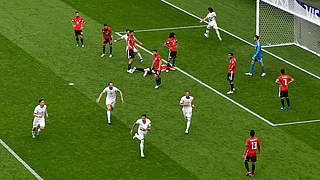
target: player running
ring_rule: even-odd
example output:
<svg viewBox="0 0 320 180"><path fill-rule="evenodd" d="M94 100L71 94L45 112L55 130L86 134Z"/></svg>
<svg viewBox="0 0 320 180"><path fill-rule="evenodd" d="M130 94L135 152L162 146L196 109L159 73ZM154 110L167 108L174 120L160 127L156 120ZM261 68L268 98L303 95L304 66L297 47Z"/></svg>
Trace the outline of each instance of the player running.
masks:
<svg viewBox="0 0 320 180"><path fill-rule="evenodd" d="M138 129L138 133L135 133L134 137L133 135L133 139L137 139L136 138L140 140L140 147L141 157L144 158L144 139L147 133L147 132L151 130L151 121L148 119L147 118L146 114L142 114L141 119L138 119L133 125L130 132L131 136L133 133L133 131L136 125L139 125Z"/></svg>
<svg viewBox="0 0 320 180"><path fill-rule="evenodd" d="M228 80L231 87L230 91L227 92L227 94L230 94L234 93L235 90L234 85L234 77L236 69L236 60L234 56L233 57L233 53L228 53L228 58L230 59L228 71L227 80Z"/></svg>
<svg viewBox="0 0 320 180"><path fill-rule="evenodd" d="M162 86L161 82L161 78L160 76L162 63L162 59L160 55L159 55L157 50L153 50L153 62L151 68L151 70L154 70L155 76L156 85L155 88L157 89Z"/></svg>
<svg viewBox="0 0 320 180"><path fill-rule="evenodd" d="M83 33L82 31L84 27L86 22L85 22L84 18L82 18L79 14L79 12L75 12L75 16L71 21L71 23L74 28L76 38L77 46L78 47L80 46L79 41L79 37L80 35L81 43L81 47L84 47L83 38Z"/></svg>
<svg viewBox="0 0 320 180"><path fill-rule="evenodd" d="M169 34L169 38L168 39L164 44L164 46L168 48L169 49L168 64L167 63L168 67L169 69L172 65L173 67L175 66L175 62L177 54L178 41L176 40L175 33L173 33L173 32ZM172 59L172 63L171 65L171 61Z"/></svg>
<svg viewBox="0 0 320 180"><path fill-rule="evenodd" d="M193 101L194 99L191 95L190 97L190 92L188 91L186 91L185 96L182 97L179 104L182 108L182 110L184 117L187 121L187 126L185 132L185 134L188 134L189 132L189 130L191 122L192 110L195 110L196 108Z"/></svg>
<svg viewBox="0 0 320 180"><path fill-rule="evenodd" d="M126 34L121 36L121 37L113 41L116 42L117 42L124 39L124 40L128 40L127 39L130 34L130 30L128 29L126 29ZM140 62L143 62L143 59L137 47L138 46L135 46L134 51L134 53L138 55L140 59ZM142 43L137 39L134 37L136 42L137 42L141 45L144 44ZM128 44L126 47L126 53L128 53Z"/></svg>
<svg viewBox="0 0 320 180"><path fill-rule="evenodd" d="M107 93L106 98L107 116L107 122L110 126L111 125L111 121L110 118L111 112L114 108L116 103L116 92L119 92L121 98L122 104L124 104L123 95L121 91L117 88L113 86L113 82L109 82L107 87L102 91L96 101L98 104L100 101L100 100L103 95L103 94Z"/></svg>
<svg viewBox="0 0 320 180"><path fill-rule="evenodd" d="M39 125L40 127L39 129L38 127L37 136L39 136L41 131L44 130L45 126L45 115L47 119L48 118L47 105L46 107L44 99L40 99L39 102L39 106L38 104L34 110L34 112L33 116L34 116L32 132L32 138L35 138L35 130L36 130Z"/></svg>
<svg viewBox="0 0 320 180"><path fill-rule="evenodd" d="M211 28L214 28L218 37L221 42L222 40L222 38L220 36L219 29L216 22L216 13L212 10L214 9L210 7L209 9L208 7L208 12L209 12L207 16L199 22L201 23L207 20L209 21L208 25L207 26L206 32L204 34L205 37L208 38L209 38L209 33Z"/></svg>
<svg viewBox="0 0 320 180"><path fill-rule="evenodd" d="M110 50L109 53L110 53L109 58L113 57L112 56L112 31L110 27L109 28L107 24L104 24L104 27L102 29L102 33L104 38L103 43L103 51L101 57L104 57L105 55L105 49L107 42L109 45Z"/></svg>
<svg viewBox="0 0 320 180"><path fill-rule="evenodd" d="M251 66L250 68L250 72L246 73L245 74L245 75L250 76L252 76L253 68L254 68L254 64L255 62L259 62L259 65L260 63L262 69L262 73L261 75L262 77L266 75L263 62L262 59L262 54L261 43L259 39L259 36L257 35L254 36L255 46L255 52L253 57L252 58Z"/></svg>
<svg viewBox="0 0 320 180"><path fill-rule="evenodd" d="M242 158L244 159L244 161L245 167L247 171L246 176L254 177L255 165L256 159L256 151L258 147L259 155L260 156L261 156L260 143L257 137L254 137L255 133L255 131L253 130L250 131L250 136L251 136L246 142L246 146L245 151ZM251 161L252 163L252 172L249 171L249 168L248 161Z"/></svg>
<svg viewBox="0 0 320 180"><path fill-rule="evenodd" d="M281 76L280 76L276 79L275 83L280 85L279 90L279 97L281 98L282 110L285 110L284 99L286 99L288 107L286 108L291 110L290 103L288 95L288 85L292 83L294 80L293 78L287 75L285 75L285 70L283 69L281 69Z"/></svg>

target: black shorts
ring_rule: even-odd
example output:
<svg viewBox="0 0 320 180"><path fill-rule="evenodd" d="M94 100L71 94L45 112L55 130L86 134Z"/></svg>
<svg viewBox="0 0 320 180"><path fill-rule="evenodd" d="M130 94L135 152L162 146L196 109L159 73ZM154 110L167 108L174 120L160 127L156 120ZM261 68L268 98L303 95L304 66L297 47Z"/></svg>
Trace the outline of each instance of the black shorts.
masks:
<svg viewBox="0 0 320 180"><path fill-rule="evenodd" d="M279 96L282 97L288 97L288 91L280 91Z"/></svg>
<svg viewBox="0 0 320 180"><path fill-rule="evenodd" d="M112 38L104 38L103 44L107 44L112 45Z"/></svg>
<svg viewBox="0 0 320 180"><path fill-rule="evenodd" d="M169 54L169 59L176 59L177 53L177 51L170 51Z"/></svg>
<svg viewBox="0 0 320 180"><path fill-rule="evenodd" d="M256 162L257 159L256 156L250 156L252 157L247 156L245 160L246 161L250 161L248 162L252 161L250 162Z"/></svg>
<svg viewBox="0 0 320 180"><path fill-rule="evenodd" d="M228 73L227 76L227 80L229 81L233 81L234 79L234 73Z"/></svg>
<svg viewBox="0 0 320 180"><path fill-rule="evenodd" d="M83 34L82 30L75 30L75 36L82 35L83 35Z"/></svg>
<svg viewBox="0 0 320 180"><path fill-rule="evenodd" d="M152 72L157 75L160 76L161 72L161 70L156 70L153 68Z"/></svg>
<svg viewBox="0 0 320 180"><path fill-rule="evenodd" d="M134 50L128 50L128 59L133 59L135 56Z"/></svg>

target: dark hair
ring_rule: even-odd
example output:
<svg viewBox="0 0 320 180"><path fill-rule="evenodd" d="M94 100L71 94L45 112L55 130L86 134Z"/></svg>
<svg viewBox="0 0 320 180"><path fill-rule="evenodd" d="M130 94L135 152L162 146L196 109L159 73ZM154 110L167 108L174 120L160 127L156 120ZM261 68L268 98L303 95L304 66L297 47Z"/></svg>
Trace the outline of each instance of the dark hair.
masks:
<svg viewBox="0 0 320 180"><path fill-rule="evenodd" d="M153 51L154 52L158 52L155 48Z"/></svg>
<svg viewBox="0 0 320 180"><path fill-rule="evenodd" d="M175 33L173 32L172 31L169 35L169 39L170 38L174 37Z"/></svg>
<svg viewBox="0 0 320 180"><path fill-rule="evenodd" d="M143 117L147 117L147 115L145 114L140 115Z"/></svg>
<svg viewBox="0 0 320 180"><path fill-rule="evenodd" d="M80 12L76 11L75 14Z"/></svg>
<svg viewBox="0 0 320 180"><path fill-rule="evenodd" d="M45 100L43 98L39 100L39 104L40 103Z"/></svg>
<svg viewBox="0 0 320 180"><path fill-rule="evenodd" d="M130 33L133 33L134 31L135 30L130 30Z"/></svg>
<svg viewBox="0 0 320 180"><path fill-rule="evenodd" d="M111 81L107 84L109 85L114 82Z"/></svg>
<svg viewBox="0 0 320 180"><path fill-rule="evenodd" d="M128 29L125 30L126 32L131 30Z"/></svg>
<svg viewBox="0 0 320 180"><path fill-rule="evenodd" d="M230 54L233 58L233 53L231 52L227 53Z"/></svg>
<svg viewBox="0 0 320 180"><path fill-rule="evenodd" d="M104 24L104 26L107 26L107 24Z"/></svg>
<svg viewBox="0 0 320 180"><path fill-rule="evenodd" d="M255 135L255 131L253 130L252 131L251 129L250 134L252 137Z"/></svg>
<svg viewBox="0 0 320 180"><path fill-rule="evenodd" d="M260 40L259 39L259 36L257 35L255 35L256 39Z"/></svg>
<svg viewBox="0 0 320 180"><path fill-rule="evenodd" d="M190 91L188 90L185 91L190 93Z"/></svg>
<svg viewBox="0 0 320 180"><path fill-rule="evenodd" d="M285 69L281 69L281 74L285 74Z"/></svg>
<svg viewBox="0 0 320 180"><path fill-rule="evenodd" d="M208 10L208 11L212 13L213 12L213 8L209 7Z"/></svg>

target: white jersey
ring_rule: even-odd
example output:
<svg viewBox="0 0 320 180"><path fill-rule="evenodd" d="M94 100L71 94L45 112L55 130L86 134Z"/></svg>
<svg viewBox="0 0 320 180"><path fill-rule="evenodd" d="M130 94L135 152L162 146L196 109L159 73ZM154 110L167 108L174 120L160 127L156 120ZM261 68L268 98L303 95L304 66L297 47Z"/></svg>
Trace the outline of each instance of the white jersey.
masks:
<svg viewBox="0 0 320 180"><path fill-rule="evenodd" d="M143 132L145 133L148 131L146 130L150 125L151 127L151 121L148 119L147 118L145 124L142 119L140 119L136 121L136 124L139 124L139 126L138 130Z"/></svg>
<svg viewBox="0 0 320 180"><path fill-rule="evenodd" d="M194 98L191 96L188 97L190 98L186 98L186 96L183 96L180 101L180 103L184 104L188 104L188 106L183 106L182 109L184 112L187 111L192 111L192 103Z"/></svg>
<svg viewBox="0 0 320 180"><path fill-rule="evenodd" d="M124 39L127 40L128 36L126 33L124 36L123 34L120 38L120 39Z"/></svg>
<svg viewBox="0 0 320 180"><path fill-rule="evenodd" d="M107 93L106 100L110 100L115 101L116 99L116 92L119 92L120 90L118 88L114 87L111 89L108 87L106 87L103 91L103 93Z"/></svg>
<svg viewBox="0 0 320 180"><path fill-rule="evenodd" d="M42 108L39 104L34 110L34 114L41 115L41 118L39 117L35 117L34 119L44 119L45 118L46 106L45 104Z"/></svg>
<svg viewBox="0 0 320 180"><path fill-rule="evenodd" d="M207 15L207 17L210 25L211 22L212 23L216 23L216 13L214 12L210 13Z"/></svg>

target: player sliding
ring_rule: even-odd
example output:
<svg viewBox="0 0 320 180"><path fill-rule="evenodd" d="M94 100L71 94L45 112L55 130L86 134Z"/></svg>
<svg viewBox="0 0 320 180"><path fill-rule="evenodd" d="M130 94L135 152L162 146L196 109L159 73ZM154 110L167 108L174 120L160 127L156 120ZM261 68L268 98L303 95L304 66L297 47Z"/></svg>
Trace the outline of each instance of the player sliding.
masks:
<svg viewBox="0 0 320 180"><path fill-rule="evenodd" d="M288 85L292 83L294 80L293 78L288 75L285 75L285 70L283 69L281 69L281 76L278 77L275 82L280 85L280 89L279 96L281 100L282 108L280 109L284 110L286 109L284 103L284 99L286 99L288 107L286 108L291 110L290 103L288 95Z"/></svg>
<svg viewBox="0 0 320 180"><path fill-rule="evenodd" d="M219 29L216 22L216 14L213 10L212 8L208 8L208 12L209 12L207 16L199 22L201 23L207 20L209 21L208 25L207 26L206 32L204 34L205 37L208 38L209 38L209 33L211 28L215 29L217 35L220 41L222 41L222 38L220 36Z"/></svg>
<svg viewBox="0 0 320 180"><path fill-rule="evenodd" d="M84 47L83 38L83 33L82 31L84 27L86 22L85 22L84 18L82 18L79 14L79 12L75 12L75 16L71 21L71 23L75 30L75 33L77 45L78 48L80 46L79 41L79 37L80 35L81 43L81 47Z"/></svg>
<svg viewBox="0 0 320 180"><path fill-rule="evenodd" d="M128 29L126 29L126 34L121 36L121 37L113 41L116 42L117 42L124 39L124 40L128 40L127 39L130 34L130 30ZM134 51L134 53L138 55L140 59L140 62L143 62L143 59L137 47L138 46L135 46ZM142 44L139 40L135 38L135 35L134 37L136 42L138 42L141 46ZM128 53L128 45L126 45L126 53Z"/></svg>
<svg viewBox="0 0 320 180"><path fill-rule="evenodd" d="M246 146L245 151L243 156L245 167L247 171L246 176L254 177L255 166L256 158L256 151L258 148L259 154L259 156L261 156L260 143L257 137L254 137L256 131L252 130L251 129L250 134L251 137L247 139L246 144ZM252 172L250 172L249 168L248 161L251 161L252 163Z"/></svg>
<svg viewBox="0 0 320 180"><path fill-rule="evenodd" d="M177 53L178 42L175 37L175 32L174 34L173 32L169 34L169 38L164 44L164 46L168 48L169 50L168 64L167 64L169 68L173 66L173 67L175 66L175 62ZM171 65L171 61L172 59L172 63Z"/></svg>
<svg viewBox="0 0 320 180"><path fill-rule="evenodd" d="M136 71L144 72L144 75L142 76L147 77L145 76L149 75L155 74L155 71L150 68L142 68L134 67L132 70L133 73ZM165 72L166 70L168 73L167 65L161 65L161 72Z"/></svg>
<svg viewBox="0 0 320 180"><path fill-rule="evenodd" d="M259 40L259 36L257 35L254 36L255 46L255 52L253 57L252 58L251 66L250 68L250 72L246 73L245 74L245 75L250 76L252 76L253 68L254 68L254 64L255 62L259 62L259 65L260 63L262 69L262 73L261 75L262 77L266 75L263 62L262 59L262 55L261 42Z"/></svg>
<svg viewBox="0 0 320 180"><path fill-rule="evenodd" d="M137 139L136 138L140 140L140 149L141 157L144 158L144 139L146 135L151 129L151 121L148 119L147 118L146 114L142 114L141 119L137 120L133 125L130 132L131 136L133 133L133 131L136 125L139 125L138 129L138 133L135 133L135 136L134 134L133 139Z"/></svg>
<svg viewBox="0 0 320 180"><path fill-rule="evenodd" d="M157 50L153 50L153 64L152 62L151 70L154 70L156 84L155 88L157 89L162 85L161 83L161 79L160 75L161 71L162 59L160 55L159 55Z"/></svg>
<svg viewBox="0 0 320 180"><path fill-rule="evenodd" d="M110 52L109 50L110 54L109 56L111 59L112 55L112 31L110 27L109 28L107 24L104 24L104 27L102 29L102 33L104 37L103 44L103 52L101 56L102 57L106 56L105 55L105 48L107 43L109 44Z"/></svg>
<svg viewBox="0 0 320 180"><path fill-rule="evenodd" d="M34 110L34 115L33 113L34 118L32 132L32 138L35 138L35 130L36 130L39 125L40 127L39 129L38 127L37 136L39 136L41 131L44 130L45 126L45 115L47 119L48 118L47 105L46 107L44 99L40 99L39 102L39 106L38 104Z"/></svg>
<svg viewBox="0 0 320 180"><path fill-rule="evenodd" d="M228 57L230 60L229 65L227 78L231 87L230 91L227 92L227 94L231 94L234 93L235 90L234 85L234 77L236 69L236 60L234 56L233 57L233 53L228 53Z"/></svg>
<svg viewBox="0 0 320 180"><path fill-rule="evenodd" d="M191 95L190 97L190 92L188 91L186 91L185 96L182 97L179 104L182 108L182 110L184 117L187 121L187 126L185 132L185 134L188 134L189 132L189 130L191 122L192 110L196 108L193 102L193 98L194 99Z"/></svg>
<svg viewBox="0 0 320 180"><path fill-rule="evenodd" d="M96 101L98 104L100 101L100 100L103 95L103 94L107 93L106 99L107 115L107 122L110 126L111 125L111 121L110 116L111 116L111 112L114 108L116 103L116 92L119 92L121 98L122 104L124 104L123 95L121 91L118 88L114 87L112 82L109 82L107 87L102 91Z"/></svg>

